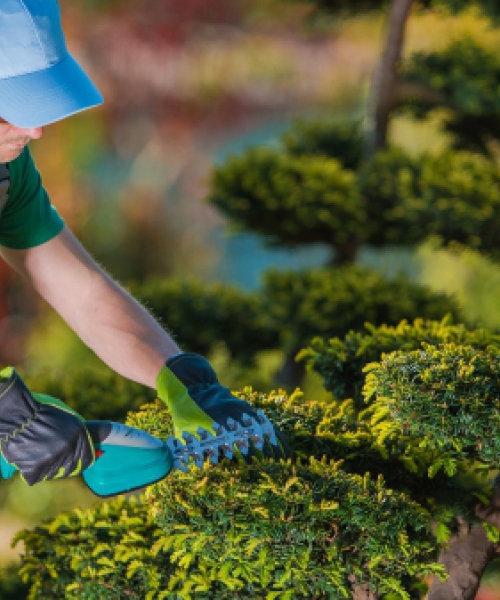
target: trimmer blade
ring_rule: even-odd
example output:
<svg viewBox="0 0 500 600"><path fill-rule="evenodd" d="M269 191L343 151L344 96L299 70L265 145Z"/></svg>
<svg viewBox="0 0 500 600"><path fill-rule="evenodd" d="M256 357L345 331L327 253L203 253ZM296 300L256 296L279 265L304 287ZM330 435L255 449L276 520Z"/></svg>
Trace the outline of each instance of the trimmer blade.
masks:
<svg viewBox="0 0 500 600"><path fill-rule="evenodd" d="M173 437L167 438L166 443L172 453L174 460L174 467L184 472L188 471L190 466L193 462L199 469L203 464L204 460L208 458L212 464L217 464L222 457L233 459L235 447L244 455L248 454L252 446L259 450L263 450L266 439L273 445L278 445L274 427L262 410L258 410L255 419L246 414L242 415L240 423L232 419L228 419L225 427L217 423L213 427L215 435L209 431L199 427L195 435L187 433L182 433L182 440Z"/></svg>

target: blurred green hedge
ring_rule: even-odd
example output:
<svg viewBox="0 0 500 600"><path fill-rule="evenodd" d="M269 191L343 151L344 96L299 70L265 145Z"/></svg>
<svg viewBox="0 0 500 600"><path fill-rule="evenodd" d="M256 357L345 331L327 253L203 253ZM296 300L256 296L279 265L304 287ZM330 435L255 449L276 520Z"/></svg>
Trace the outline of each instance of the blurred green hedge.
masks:
<svg viewBox="0 0 500 600"><path fill-rule="evenodd" d="M298 121L284 136L276 148L263 147L251 148L214 169L207 198L228 220L230 229L254 232L271 246L296 247L320 243L331 249L330 263L351 264L356 260L361 247L414 247L432 236L439 236L445 244L459 242L499 257L496 233L500 223L500 173L497 162L473 147L471 151L445 150L439 153L427 152L416 156L400 148L388 147L361 161L360 150L362 135L359 122L338 123L330 120ZM493 103L490 82L496 79L496 71L478 75L472 83L465 79L455 56L458 73L446 71L446 60L442 67L447 76L436 75L435 79L453 86L453 91L442 89L447 102L453 102L453 94L464 104L459 111L462 127L468 126L473 133L496 140L495 120L490 119L492 112L499 123L498 100ZM426 69L422 75L416 66L407 76L426 79ZM474 50L462 42L456 46L466 55ZM474 49L475 57L468 62L482 66L480 53ZM453 56L454 46L448 53ZM491 131L486 130L491 121Z"/></svg>
<svg viewBox="0 0 500 600"><path fill-rule="evenodd" d="M257 356L262 350L281 350L285 356L279 372L279 384L293 388L300 385L305 369L295 361L296 353L318 335L326 339L335 336L342 336L352 329L362 330L366 322L395 325L403 319L413 320L419 316L429 319L441 319L448 313L456 319L460 318L460 309L457 302L447 295L431 291L402 277L388 279L371 269L352 265L348 266L310 269L302 271L283 271L271 270L264 274L261 288L255 292L246 293L224 284L207 285L200 282L178 280L150 279L143 283L130 284L129 289L163 324L167 322L181 348L208 356L220 345L226 349L231 360L252 367Z"/></svg>
<svg viewBox="0 0 500 600"><path fill-rule="evenodd" d="M444 130L451 135L455 147L494 156L492 141L497 143L500 139L500 100L496 91L498 79L500 75L500 62L497 52L481 46L472 37L463 37L453 41L440 51L422 51L414 53L403 66L402 77L406 82L418 83L437 92L435 102L430 102L416 97L407 99L403 104L405 111L421 119L428 117L431 112L439 110L442 117ZM496 3L490 2L491 6L498 8ZM439 93L441 100L436 100ZM446 105L447 111L441 109Z"/></svg>
<svg viewBox="0 0 500 600"><path fill-rule="evenodd" d="M11 563L0 568L0 600L24 600L27 598L30 587L27 583L23 583L20 578L18 572L20 566L15 563Z"/></svg>
<svg viewBox="0 0 500 600"><path fill-rule="evenodd" d="M207 356L218 342L223 342L232 356L243 362L252 361L256 353L267 348L276 348L278 344L278 326L273 324L268 317L262 299L258 293L247 293L229 284L211 284L184 278L151 278L142 283L130 282L128 286L129 291L150 310L165 327L171 330L178 343L188 350Z"/></svg>
<svg viewBox="0 0 500 600"><path fill-rule="evenodd" d="M155 391L135 382L129 380L106 368L92 368L75 366L71 371L62 372L57 370L39 371L33 370L23 374L23 378L32 391L41 392L63 400L80 413L86 420L103 419L124 422L129 411L138 409L145 402L154 400L156 396Z"/></svg>

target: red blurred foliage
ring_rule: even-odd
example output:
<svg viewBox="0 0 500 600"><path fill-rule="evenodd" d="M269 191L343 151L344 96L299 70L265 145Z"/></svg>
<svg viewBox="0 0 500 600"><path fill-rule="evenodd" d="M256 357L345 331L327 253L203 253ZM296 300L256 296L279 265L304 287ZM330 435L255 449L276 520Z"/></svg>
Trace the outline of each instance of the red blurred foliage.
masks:
<svg viewBox="0 0 500 600"><path fill-rule="evenodd" d="M486 588L481 588L478 592L475 598L475 600L500 600L500 590L494 590L488 587L487 588L485 587Z"/></svg>
<svg viewBox="0 0 500 600"><path fill-rule="evenodd" d="M185 0L181 3L176 0L147 0L139 3L135 2L123 3L119 8L115 5L112 12L112 19L118 21L126 21L130 27L129 31L139 39L146 40L153 45L170 44L181 44L189 38L200 23L206 26L214 25L221 26L241 23L245 3L232 0Z"/></svg>
<svg viewBox="0 0 500 600"><path fill-rule="evenodd" d="M248 81L239 73L225 73L228 83L226 90L203 89L203 85L216 72L220 71L220 61L237 48L245 47L250 63L260 39L251 34L264 34L266 39L280 39L291 60L298 56L304 58L304 70L312 76L320 65L332 66L332 40L325 37L315 39L302 37L300 25L290 28L277 17L271 26L265 18L257 24L250 13L259 10L248 0L186 0L182 3L172 0L145 0L138 2L129 0L121 3L108 2L102 12L89 14L79 5L65 7L66 28L79 56L84 56L91 73L106 98L105 110L110 124L123 122L133 113L143 113L157 122L184 123L189 130L201 123L211 131L241 126L248 119L303 106L304 99L286 89L281 90L265 81ZM257 52L258 60L266 61Z"/></svg>

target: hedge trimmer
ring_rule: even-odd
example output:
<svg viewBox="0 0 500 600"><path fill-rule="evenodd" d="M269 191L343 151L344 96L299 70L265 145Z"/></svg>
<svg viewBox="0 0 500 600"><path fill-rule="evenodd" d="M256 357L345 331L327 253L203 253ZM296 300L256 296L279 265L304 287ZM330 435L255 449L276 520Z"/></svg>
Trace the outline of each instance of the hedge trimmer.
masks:
<svg viewBox="0 0 500 600"><path fill-rule="evenodd" d="M215 465L223 458L231 459L237 451L246 456L252 448L263 450L265 442L278 446L274 426L260 409L254 419L244 414L241 419L241 424L229 418L225 426L214 424L214 433L200 428L195 436L184 432L181 439L170 436L164 441L139 429L111 421L87 421L86 426L93 440L96 456L95 462L82 473L83 479L93 493L102 497L112 496L132 491L163 479L174 469L187 472L192 465L201 468L206 460ZM0 464L2 476L8 479L18 470L6 461L2 455Z"/></svg>

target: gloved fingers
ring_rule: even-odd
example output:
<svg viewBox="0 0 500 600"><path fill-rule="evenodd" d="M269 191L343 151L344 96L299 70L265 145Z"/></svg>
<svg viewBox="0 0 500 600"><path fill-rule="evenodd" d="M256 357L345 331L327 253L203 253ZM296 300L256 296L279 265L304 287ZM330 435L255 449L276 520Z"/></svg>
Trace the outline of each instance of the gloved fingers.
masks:
<svg viewBox="0 0 500 600"><path fill-rule="evenodd" d="M3 377L7 377L0 389L0 436L1 450L7 463L18 469L26 481L31 485L45 479L51 479L76 475L91 464L95 460L93 444L80 416L61 401L41 394L32 394L14 369L10 368L1 372Z"/></svg>
<svg viewBox="0 0 500 600"><path fill-rule="evenodd" d="M29 485L45 480L75 476L91 465L95 461L94 449L85 426L74 416L50 407L44 407L30 426L16 433L12 437L1 442L1 448L7 462L16 467Z"/></svg>
<svg viewBox="0 0 500 600"><path fill-rule="evenodd" d="M231 418L244 428L245 414L256 423L261 423L257 409L246 401L235 397L227 387L221 385L212 367L204 357L191 353L182 353L169 359L157 378L157 388L160 396L169 406L176 432L185 430L192 433L200 426L205 429L209 429L212 422L227 428ZM248 460L253 456L278 459L292 455L283 434L274 427L276 435L273 443L268 439L262 440L263 444L262 450L254 446L248 452Z"/></svg>

